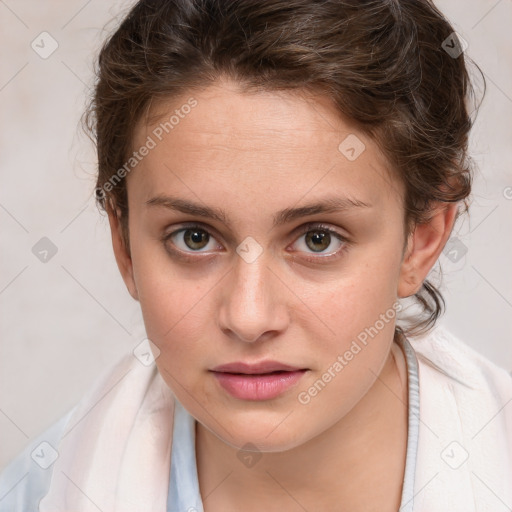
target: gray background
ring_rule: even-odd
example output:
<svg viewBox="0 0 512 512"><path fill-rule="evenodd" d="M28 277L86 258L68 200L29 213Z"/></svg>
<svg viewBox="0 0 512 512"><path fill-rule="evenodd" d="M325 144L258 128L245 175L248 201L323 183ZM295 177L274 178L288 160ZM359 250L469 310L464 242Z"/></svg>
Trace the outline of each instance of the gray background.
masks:
<svg viewBox="0 0 512 512"><path fill-rule="evenodd" d="M93 60L102 41L116 25L114 17L127 10L132 2L23 0L0 0L0 113L0 166L2 185L0 192L1 253L0 268L0 470L35 437L74 405L102 371L145 338L139 305L129 297L116 267L106 218L99 214L93 202L95 155L91 143L77 128L93 78ZM447 313L440 323L494 362L512 371L512 235L512 98L511 43L512 1L467 0L462 2L444 0L436 2L468 44L467 52L485 72L489 88L471 138L471 153L478 166L470 217L457 224L450 243L464 244L468 252L456 262L444 254L439 258L443 271ZM56 51L44 60L30 45L45 30L59 43ZM31 250L44 236L51 240L58 252L44 264Z"/></svg>

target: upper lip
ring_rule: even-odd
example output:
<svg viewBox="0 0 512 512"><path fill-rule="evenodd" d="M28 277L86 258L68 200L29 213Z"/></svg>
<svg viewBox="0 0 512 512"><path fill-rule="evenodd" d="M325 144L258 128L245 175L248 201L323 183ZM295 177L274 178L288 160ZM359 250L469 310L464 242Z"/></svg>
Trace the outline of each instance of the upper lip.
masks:
<svg viewBox="0 0 512 512"><path fill-rule="evenodd" d="M258 363L252 364L241 362L234 362L221 365L215 367L210 371L230 373L253 374L259 374L270 373L276 371L295 371L302 370L302 368L295 367L275 361L263 361Z"/></svg>

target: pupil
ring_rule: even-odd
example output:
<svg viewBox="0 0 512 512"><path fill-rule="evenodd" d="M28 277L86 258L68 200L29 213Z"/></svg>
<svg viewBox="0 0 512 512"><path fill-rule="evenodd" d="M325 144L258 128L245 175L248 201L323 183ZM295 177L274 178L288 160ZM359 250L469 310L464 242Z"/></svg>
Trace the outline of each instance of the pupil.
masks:
<svg viewBox="0 0 512 512"><path fill-rule="evenodd" d="M308 247L317 252L319 252L323 250L329 246L330 238L329 233L317 231L314 231L312 235L307 237L307 241ZM312 242L312 246L309 245L310 240Z"/></svg>
<svg viewBox="0 0 512 512"><path fill-rule="evenodd" d="M205 246L204 242L206 238L207 243L207 235L204 231L198 230L192 230L190 229L185 231L185 239L187 244L190 248L195 249L199 249ZM199 245L199 247L196 246Z"/></svg>

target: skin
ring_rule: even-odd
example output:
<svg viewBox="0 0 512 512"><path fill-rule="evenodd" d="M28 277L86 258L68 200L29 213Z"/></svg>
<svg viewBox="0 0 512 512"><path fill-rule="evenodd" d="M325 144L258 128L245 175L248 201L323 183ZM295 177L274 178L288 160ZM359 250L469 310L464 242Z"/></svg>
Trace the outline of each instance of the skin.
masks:
<svg viewBox="0 0 512 512"><path fill-rule="evenodd" d="M221 80L208 88L153 105L151 113L169 116L192 96L199 102L127 176L130 250L125 249L117 216L109 209L114 252L129 293L140 303L148 336L161 351L155 362L162 376L184 407L196 418L196 449L200 489L206 511L395 510L400 505L407 439L407 371L402 352L393 341L395 321L391 319L345 367L307 405L299 402L296 395L312 386L367 326L371 326L400 298L416 293L443 249L453 226L457 204L439 205L429 223L417 226L406 242L403 229L403 184L396 178L376 144L339 116L328 98L308 93L274 92L243 93L233 81ZM257 362L270 359L308 370L295 387L272 400L256 401L236 399L221 388L209 370L217 365L237 361ZM273 217L279 210L301 206L334 195L352 197L373 206L337 212L314 214L272 228ZM169 195L225 210L230 226L218 220L178 212L161 205L147 205L152 197ZM330 244L318 252L297 229L309 222L320 222L348 239L348 245L331 235ZM183 230L165 243L161 238L183 228L184 222L196 222L211 236L200 246L187 245ZM365 149L355 161L349 161L337 147L351 133L365 143ZM250 264L237 254L236 249L249 236L256 240L263 252ZM148 125L142 120L135 131L133 148L141 147L160 120ZM255 445L261 458L249 468L237 456L247 442ZM189 261L172 254L171 249L191 256Z"/></svg>

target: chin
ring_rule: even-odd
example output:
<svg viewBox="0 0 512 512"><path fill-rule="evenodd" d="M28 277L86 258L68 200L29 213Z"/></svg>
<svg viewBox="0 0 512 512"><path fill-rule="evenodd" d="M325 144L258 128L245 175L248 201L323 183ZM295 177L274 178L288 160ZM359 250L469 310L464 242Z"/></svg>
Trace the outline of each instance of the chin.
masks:
<svg viewBox="0 0 512 512"><path fill-rule="evenodd" d="M263 419L263 412L258 412L256 417L251 416L240 421L233 420L229 422L229 426L224 430L217 432L206 425L203 425L225 443L238 450L260 452L283 452L294 448L302 444L308 440L304 438L304 430L296 423L284 425L282 421L287 415L280 415L279 421L276 421L275 417L270 417L266 420ZM232 434L230 437L227 432Z"/></svg>

